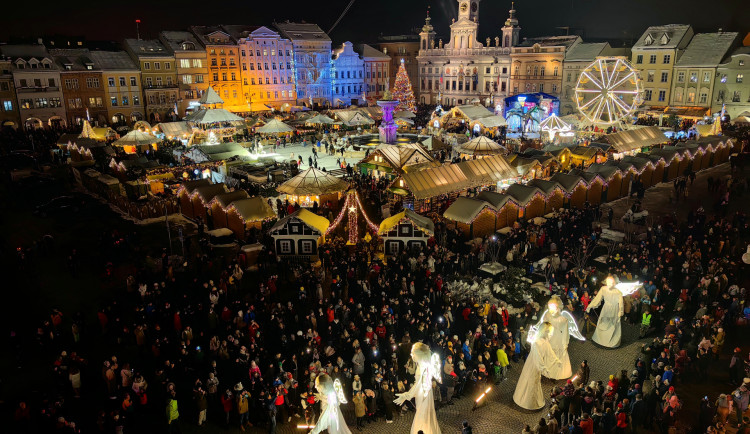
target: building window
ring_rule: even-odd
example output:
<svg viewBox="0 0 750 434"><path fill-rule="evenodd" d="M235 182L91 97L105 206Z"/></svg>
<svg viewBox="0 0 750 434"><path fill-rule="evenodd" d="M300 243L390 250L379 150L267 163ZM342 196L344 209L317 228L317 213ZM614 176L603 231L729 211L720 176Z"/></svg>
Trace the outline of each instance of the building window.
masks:
<svg viewBox="0 0 750 434"><path fill-rule="evenodd" d="M543 77L545 76L545 66L542 66L540 69L540 76Z"/></svg>
<svg viewBox="0 0 750 434"><path fill-rule="evenodd" d="M557 84L552 84L552 92L555 93L556 93L558 89Z"/></svg>
<svg viewBox="0 0 750 434"><path fill-rule="evenodd" d="M654 80L655 72L653 71L648 71L647 74L647 82L653 82Z"/></svg>
<svg viewBox="0 0 750 434"><path fill-rule="evenodd" d="M150 70L151 68L150 62L144 62L143 66L144 70Z"/></svg>
<svg viewBox="0 0 750 434"><path fill-rule="evenodd" d="M221 58L221 66L226 66L226 58Z"/></svg>
<svg viewBox="0 0 750 434"><path fill-rule="evenodd" d="M23 109L31 109L33 104L33 103L32 99L21 99L20 106Z"/></svg>
<svg viewBox="0 0 750 434"><path fill-rule="evenodd" d="M122 99L122 104L123 106L127 106L129 105L129 101L127 96L123 96Z"/></svg>
<svg viewBox="0 0 750 434"><path fill-rule="evenodd" d="M705 83L709 83L710 81L710 77L711 73L709 72L704 72L703 75L703 82Z"/></svg>
<svg viewBox="0 0 750 434"><path fill-rule="evenodd" d="M555 66L553 70L553 76L556 77L559 75L559 67L557 66Z"/></svg>
<svg viewBox="0 0 750 434"><path fill-rule="evenodd" d="M161 68L161 63L159 62L154 62L154 69L156 70L160 70Z"/></svg>
<svg viewBox="0 0 750 434"><path fill-rule="evenodd" d="M702 104L706 104L707 102L707 94L705 93L701 93L700 96L700 103Z"/></svg>
<svg viewBox="0 0 750 434"><path fill-rule="evenodd" d="M133 105L138 106L140 105L140 96L135 95L134 94L132 98L133 104Z"/></svg>
<svg viewBox="0 0 750 434"><path fill-rule="evenodd" d="M90 88L99 88L99 79L94 77L89 77L87 78L86 79L87 87Z"/></svg>
<svg viewBox="0 0 750 434"><path fill-rule="evenodd" d="M211 61L211 66L218 66L217 61L217 59L216 58L212 58Z"/></svg>
<svg viewBox="0 0 750 434"><path fill-rule="evenodd" d="M183 75L182 78L182 82L185 84L192 84L192 76L190 75Z"/></svg>
<svg viewBox="0 0 750 434"><path fill-rule="evenodd" d="M108 86L111 87L115 87L115 81L114 77L109 77L108 80Z"/></svg>
<svg viewBox="0 0 750 434"><path fill-rule="evenodd" d="M165 70L171 70L171 63L169 62L165 62Z"/></svg>
<svg viewBox="0 0 750 434"><path fill-rule="evenodd" d="M231 66L235 66L235 60L234 58L230 58L229 61L229 65Z"/></svg>
<svg viewBox="0 0 750 434"><path fill-rule="evenodd" d="M13 111L13 105L12 101L6 100L4 100L3 103L3 109L8 112Z"/></svg>
<svg viewBox="0 0 750 434"><path fill-rule="evenodd" d="M734 91L732 98L732 102L740 102L741 100L741 95L740 91Z"/></svg>
<svg viewBox="0 0 750 434"><path fill-rule="evenodd" d="M566 76L566 82L570 82L572 78L572 73L570 72L568 72Z"/></svg>
<svg viewBox="0 0 750 434"><path fill-rule="evenodd" d="M650 55L649 63L652 64L656 64L657 56L655 55Z"/></svg>
<svg viewBox="0 0 750 434"><path fill-rule="evenodd" d="M665 101L666 97L666 91L664 90L660 90L658 96L658 101Z"/></svg>
<svg viewBox="0 0 750 434"><path fill-rule="evenodd" d="M669 73L665 71L664 70L661 74L661 82L663 83L667 83L668 81Z"/></svg>
<svg viewBox="0 0 750 434"><path fill-rule="evenodd" d="M678 77L677 79L678 83L683 83L685 80L685 72L683 71L679 71L678 73Z"/></svg>
<svg viewBox="0 0 750 434"><path fill-rule="evenodd" d="M671 60L671 55L667 54L663 56L663 64L669 64Z"/></svg>
<svg viewBox="0 0 750 434"><path fill-rule="evenodd" d="M744 75L742 74L737 74L736 79L736 83L742 83L743 81Z"/></svg>
<svg viewBox="0 0 750 434"><path fill-rule="evenodd" d="M674 98L675 102L680 102L681 104L683 97L683 88L676 88Z"/></svg>
<svg viewBox="0 0 750 434"><path fill-rule="evenodd" d="M118 102L117 97L112 96L111 98L110 96L110 102L111 106L115 107L118 106Z"/></svg>
<svg viewBox="0 0 750 434"><path fill-rule="evenodd" d="M648 89L644 91L644 100L649 101L652 99L652 90Z"/></svg>
<svg viewBox="0 0 750 434"><path fill-rule="evenodd" d="M545 84L541 83L539 85L539 92L544 92L544 85Z"/></svg>
<svg viewBox="0 0 750 434"><path fill-rule="evenodd" d="M697 83L698 79L697 74L697 72L691 72L690 75L690 82L693 83Z"/></svg>
<svg viewBox="0 0 750 434"><path fill-rule="evenodd" d="M190 68L190 59L180 59L180 67L183 68Z"/></svg>
<svg viewBox="0 0 750 434"><path fill-rule="evenodd" d="M696 94L695 95L695 90L691 89L689 91L688 89L687 99L687 103L694 103Z"/></svg>
<svg viewBox="0 0 750 434"><path fill-rule="evenodd" d="M726 83L727 81L727 74L723 74L720 79L721 83Z"/></svg>
<svg viewBox="0 0 750 434"><path fill-rule="evenodd" d="M53 97L49 99L49 107L55 108L56 107L62 107L62 102L60 98L58 97ZM45 66L45 67L49 67L46 63Z"/></svg>
<svg viewBox="0 0 750 434"><path fill-rule="evenodd" d="M130 77L130 86L134 87L138 85L137 84L136 77Z"/></svg>
<svg viewBox="0 0 750 434"><path fill-rule="evenodd" d="M636 64L642 64L643 62L643 55L640 54L636 56Z"/></svg>

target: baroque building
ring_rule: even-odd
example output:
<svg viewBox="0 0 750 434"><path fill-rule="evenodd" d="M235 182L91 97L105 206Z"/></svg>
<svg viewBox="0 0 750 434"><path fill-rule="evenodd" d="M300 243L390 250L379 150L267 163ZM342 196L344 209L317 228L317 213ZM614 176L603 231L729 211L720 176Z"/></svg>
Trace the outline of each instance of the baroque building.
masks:
<svg viewBox="0 0 750 434"><path fill-rule="evenodd" d="M334 106L340 106L358 105L364 102L364 60L360 58L359 54L354 51L352 43L348 41L343 43L341 47L333 51L331 73L332 77L333 99Z"/></svg>
<svg viewBox="0 0 750 434"><path fill-rule="evenodd" d="M451 24L450 40L446 43L441 40L435 41L436 35L428 13L420 38L419 53L417 57L419 65L419 81L416 87L420 103L431 104L442 104L449 106L480 102L486 105L501 104L502 100L510 94L510 80L511 48L519 43L520 28L513 5L500 35L495 37L493 42L489 37L483 43L478 40L479 14L479 0L458 0L459 6L458 19Z"/></svg>
<svg viewBox="0 0 750 434"><path fill-rule="evenodd" d="M326 33L315 24L305 23L293 23L288 21L283 23L276 23L275 26L285 38L291 40L293 44L293 66L295 81L297 103L309 106L316 104L326 106L332 103L331 72L331 40Z"/></svg>

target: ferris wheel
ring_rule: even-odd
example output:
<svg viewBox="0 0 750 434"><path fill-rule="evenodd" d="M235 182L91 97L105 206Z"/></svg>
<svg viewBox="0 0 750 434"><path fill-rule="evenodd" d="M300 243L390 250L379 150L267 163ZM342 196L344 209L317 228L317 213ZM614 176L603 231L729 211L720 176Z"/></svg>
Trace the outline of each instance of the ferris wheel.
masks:
<svg viewBox="0 0 750 434"><path fill-rule="evenodd" d="M613 124L621 121L628 116L632 114L642 101L641 95L642 91L640 78L636 70L625 60L618 58L599 58L586 67L580 75L575 89L576 101L579 112L594 124Z"/></svg>

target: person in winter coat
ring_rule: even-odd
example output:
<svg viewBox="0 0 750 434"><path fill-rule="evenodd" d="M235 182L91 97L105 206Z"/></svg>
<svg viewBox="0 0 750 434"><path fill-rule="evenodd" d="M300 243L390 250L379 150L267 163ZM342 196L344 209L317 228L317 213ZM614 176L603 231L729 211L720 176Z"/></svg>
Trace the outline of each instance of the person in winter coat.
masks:
<svg viewBox="0 0 750 434"><path fill-rule="evenodd" d="M166 409L166 413L169 433L180 433L179 424L179 416L178 403L175 396L175 392L173 390L167 403Z"/></svg>
<svg viewBox="0 0 750 434"><path fill-rule="evenodd" d="M583 433L584 434L594 434L594 426L593 421L589 415L588 413L584 413L580 422L580 427Z"/></svg>
<svg viewBox="0 0 750 434"><path fill-rule="evenodd" d="M357 428L361 431L364 425L364 421L366 414L367 409L365 402L365 396L363 392L359 390L353 398L353 401L355 405L355 412Z"/></svg>
<svg viewBox="0 0 750 434"><path fill-rule="evenodd" d="M233 408L233 402L234 400L231 392L228 388L225 393L221 397L221 402L223 410L225 414L225 421L227 428L229 425L230 416Z"/></svg>
<svg viewBox="0 0 750 434"><path fill-rule="evenodd" d="M388 384L384 382L382 386L382 397L384 404L385 409L386 423L392 423L395 410L395 405L393 402L395 398L393 391L389 388Z"/></svg>

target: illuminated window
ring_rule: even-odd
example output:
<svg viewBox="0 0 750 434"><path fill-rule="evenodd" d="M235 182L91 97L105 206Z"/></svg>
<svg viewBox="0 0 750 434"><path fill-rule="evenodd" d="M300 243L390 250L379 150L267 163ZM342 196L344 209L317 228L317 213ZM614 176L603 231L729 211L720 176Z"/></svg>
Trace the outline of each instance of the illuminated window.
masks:
<svg viewBox="0 0 750 434"><path fill-rule="evenodd" d="M737 74L736 79L736 83L742 83L744 78L743 74Z"/></svg>

